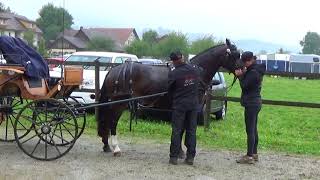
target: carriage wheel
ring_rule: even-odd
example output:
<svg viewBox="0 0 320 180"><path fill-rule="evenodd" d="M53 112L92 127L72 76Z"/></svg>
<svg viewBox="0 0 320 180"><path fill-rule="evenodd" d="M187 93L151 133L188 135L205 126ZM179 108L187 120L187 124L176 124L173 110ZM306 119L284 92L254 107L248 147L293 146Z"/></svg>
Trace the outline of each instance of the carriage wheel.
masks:
<svg viewBox="0 0 320 180"><path fill-rule="evenodd" d="M75 115L77 119L77 123L79 128L77 139L78 138L83 134L86 124L86 112L83 108L83 110L76 109L79 107L83 107L84 105L78 101L76 97L69 96L71 97L65 98L63 99L65 103L67 103L69 107L73 110ZM61 145L67 145L65 144L58 144Z"/></svg>
<svg viewBox="0 0 320 180"><path fill-rule="evenodd" d="M24 103L28 102L20 97L14 97L9 96L11 97L1 97L0 100L0 104L1 108L0 113L0 141L5 142L11 142L15 141L14 131L13 127L17 117L18 113L22 108ZM21 138L23 137L29 133L29 131L26 131L25 134L20 134L22 135L17 138Z"/></svg>
<svg viewBox="0 0 320 180"><path fill-rule="evenodd" d="M16 121L14 125L14 131L15 137L19 137L26 132L31 131L27 135L22 138L16 140L19 147L29 156L36 159L41 160L53 160L59 158L63 156L70 151L74 144L78 136L78 127L76 118L72 110L64 103L60 101L53 99L39 99L27 104L19 113ZM67 144L64 146L59 146L59 144ZM31 128L24 128L29 127Z"/></svg>

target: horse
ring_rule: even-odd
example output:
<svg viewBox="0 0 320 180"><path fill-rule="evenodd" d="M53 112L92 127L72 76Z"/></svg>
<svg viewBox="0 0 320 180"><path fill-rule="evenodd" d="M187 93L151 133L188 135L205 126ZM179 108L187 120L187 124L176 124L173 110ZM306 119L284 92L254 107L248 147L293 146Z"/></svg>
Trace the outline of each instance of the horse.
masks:
<svg viewBox="0 0 320 180"><path fill-rule="evenodd" d="M136 63L125 63L111 69L106 76L100 92L99 103L102 103L140 96L163 92L167 90L169 68L165 66L153 66ZM191 59L190 62L194 67L198 68L201 73L200 78L202 90L199 94L199 99L204 99L205 91L210 85L212 79L216 72L222 67L233 73L240 61L240 54L235 45L231 44L230 40L226 39L226 43L212 47L200 53ZM114 156L120 156L121 152L118 143L116 132L118 121L123 111L128 108L128 103L122 103L113 105L99 107L98 111L97 128L98 134L102 139L104 152L111 152L111 149L108 143L108 138L110 137L110 143L112 147ZM158 108L170 109L170 98L166 95L162 97L156 97L143 100L142 104Z"/></svg>

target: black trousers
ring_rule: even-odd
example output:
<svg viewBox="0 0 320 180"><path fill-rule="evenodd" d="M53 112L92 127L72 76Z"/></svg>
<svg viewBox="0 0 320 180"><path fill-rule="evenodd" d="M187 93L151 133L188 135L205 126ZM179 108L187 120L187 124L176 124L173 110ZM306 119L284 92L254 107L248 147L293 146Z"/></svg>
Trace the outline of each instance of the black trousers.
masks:
<svg viewBox="0 0 320 180"><path fill-rule="evenodd" d="M257 150L258 142L259 140L257 127L258 115L261 109L261 106L246 106L245 109L245 119L247 138L247 154L248 156L252 156L253 154L257 154Z"/></svg>
<svg viewBox="0 0 320 180"><path fill-rule="evenodd" d="M197 120L197 116L198 112L195 110L191 110L187 111L182 109L175 109L173 110L172 119L172 133L171 138L170 153L170 157L177 158L181 148L181 146L182 136L184 129L186 134L185 137L185 145L187 148L187 158L191 158L195 157L196 151L196 136Z"/></svg>

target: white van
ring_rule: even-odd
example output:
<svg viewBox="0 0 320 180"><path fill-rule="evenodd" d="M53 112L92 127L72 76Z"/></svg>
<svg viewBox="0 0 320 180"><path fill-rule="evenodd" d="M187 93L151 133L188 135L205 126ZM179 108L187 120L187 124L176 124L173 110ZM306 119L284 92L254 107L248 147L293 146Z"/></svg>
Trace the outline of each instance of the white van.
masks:
<svg viewBox="0 0 320 180"><path fill-rule="evenodd" d="M106 52L100 52L85 51L81 52L76 52L69 56L66 60L67 61L80 62L95 62L93 61L97 60L100 62L107 63L123 63L127 61L138 61L138 59L136 55L122 53ZM83 77L83 83L81 86L82 89L95 89L95 67L93 66L84 66ZM70 96L82 97L82 100L80 99L77 100L84 102L82 103L91 103L95 101L89 97L94 93L82 92L73 92ZM99 77L100 75L100 88L102 87L105 77L106 76L108 72L106 67L101 67ZM62 68L58 67L53 69L53 71L50 71L50 77L60 78L61 74L61 69Z"/></svg>

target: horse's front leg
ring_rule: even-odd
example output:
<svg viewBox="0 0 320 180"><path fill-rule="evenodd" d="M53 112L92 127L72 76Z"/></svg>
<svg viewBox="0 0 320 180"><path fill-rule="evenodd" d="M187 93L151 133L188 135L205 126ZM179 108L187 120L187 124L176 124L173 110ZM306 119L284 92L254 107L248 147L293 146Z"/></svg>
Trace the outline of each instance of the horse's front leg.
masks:
<svg viewBox="0 0 320 180"><path fill-rule="evenodd" d="M117 156L121 156L121 150L120 150L118 141L116 133L116 129L112 130L111 131L111 145L113 149L113 155L119 157Z"/></svg>
<svg viewBox="0 0 320 180"><path fill-rule="evenodd" d="M112 151L111 150L111 149L108 142L109 133L108 133L102 137L102 141L104 145L103 147L103 151L107 153Z"/></svg>

